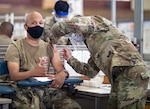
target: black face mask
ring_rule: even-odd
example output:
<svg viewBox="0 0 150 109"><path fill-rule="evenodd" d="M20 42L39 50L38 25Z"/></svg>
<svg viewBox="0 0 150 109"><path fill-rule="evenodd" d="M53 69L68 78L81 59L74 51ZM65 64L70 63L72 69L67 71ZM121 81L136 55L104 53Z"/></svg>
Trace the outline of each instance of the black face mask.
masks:
<svg viewBox="0 0 150 109"><path fill-rule="evenodd" d="M43 32L44 28L39 26L34 26L36 27L28 27L27 31L32 37L33 38L38 39L36 38L40 38Z"/></svg>

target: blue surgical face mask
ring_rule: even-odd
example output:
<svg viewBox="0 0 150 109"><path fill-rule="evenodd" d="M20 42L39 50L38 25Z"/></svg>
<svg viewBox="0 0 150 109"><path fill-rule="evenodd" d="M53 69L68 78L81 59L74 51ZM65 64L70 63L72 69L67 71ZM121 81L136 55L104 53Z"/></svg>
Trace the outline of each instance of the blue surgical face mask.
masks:
<svg viewBox="0 0 150 109"><path fill-rule="evenodd" d="M40 26L36 26L32 27L28 27L27 31L31 36L31 37L36 39L40 38L43 32L44 28Z"/></svg>

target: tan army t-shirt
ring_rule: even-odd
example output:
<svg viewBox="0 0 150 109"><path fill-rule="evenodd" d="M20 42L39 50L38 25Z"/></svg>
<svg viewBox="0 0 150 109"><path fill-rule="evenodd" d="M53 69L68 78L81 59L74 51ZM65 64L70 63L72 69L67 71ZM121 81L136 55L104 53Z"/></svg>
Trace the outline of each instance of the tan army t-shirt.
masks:
<svg viewBox="0 0 150 109"><path fill-rule="evenodd" d="M8 48L6 53L5 58L6 61L15 62L19 64L20 66L20 71L25 71L34 69L35 65L40 61L39 58L40 57L44 56L48 56L49 60L49 64L51 61L51 59L53 55L52 48L53 47L49 44L41 40L40 41L40 45L38 46L33 46L27 43L25 39L26 38L19 40L14 43L11 44Z"/></svg>

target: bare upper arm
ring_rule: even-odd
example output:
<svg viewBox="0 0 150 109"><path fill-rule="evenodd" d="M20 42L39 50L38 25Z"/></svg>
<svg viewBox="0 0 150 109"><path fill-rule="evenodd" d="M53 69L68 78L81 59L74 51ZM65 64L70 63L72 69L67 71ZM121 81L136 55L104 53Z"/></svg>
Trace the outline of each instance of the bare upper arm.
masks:
<svg viewBox="0 0 150 109"><path fill-rule="evenodd" d="M10 78L14 78L15 74L16 76L18 72L19 74L19 64L15 62L7 62L7 64L9 72Z"/></svg>

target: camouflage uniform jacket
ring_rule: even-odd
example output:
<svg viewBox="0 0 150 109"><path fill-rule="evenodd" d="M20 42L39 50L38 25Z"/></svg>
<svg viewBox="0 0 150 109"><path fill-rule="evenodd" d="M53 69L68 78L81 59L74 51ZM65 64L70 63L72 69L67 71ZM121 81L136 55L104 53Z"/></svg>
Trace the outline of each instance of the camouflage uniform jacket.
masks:
<svg viewBox="0 0 150 109"><path fill-rule="evenodd" d="M148 81L147 80L149 76L147 72L147 69L143 60L138 51L134 46L123 33L108 20L103 17L99 16L84 16L82 17L74 18L69 21L65 21L56 23L52 28L53 34L49 39L53 42L51 43L56 43L57 41L62 35L70 33L82 33L86 45L88 49L91 54L91 56L88 62L88 64L79 62L78 60L72 57L68 62L76 71L82 74L86 75L90 77L94 77L97 73L100 69L101 70L108 76L109 80L111 83L112 87L110 95L110 102L108 102L116 107L113 109L120 109L125 106L129 105L137 101L142 98L146 95L147 85ZM113 71L115 67L120 68L126 68L123 70L117 69L117 72L114 72L115 73L120 73L117 78L115 82L114 82L113 78ZM125 77L128 75L130 77ZM139 109L143 109L141 108L136 108Z"/></svg>
<svg viewBox="0 0 150 109"><path fill-rule="evenodd" d="M49 37L50 37L52 32L51 29L52 27L56 22L54 18L55 17L47 17L46 19L45 17L44 26L44 33L42 37L42 38L44 41L48 41ZM62 38L58 40L57 44L61 45L65 45L68 44L68 37L66 34L65 36L61 37Z"/></svg>

